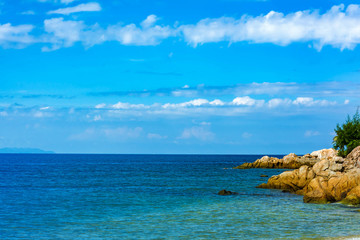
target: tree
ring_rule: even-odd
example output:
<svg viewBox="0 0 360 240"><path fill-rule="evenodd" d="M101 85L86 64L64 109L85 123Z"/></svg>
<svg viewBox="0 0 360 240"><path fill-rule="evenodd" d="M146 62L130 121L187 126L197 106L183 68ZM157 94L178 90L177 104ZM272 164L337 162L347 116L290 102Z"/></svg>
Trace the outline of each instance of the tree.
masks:
<svg viewBox="0 0 360 240"><path fill-rule="evenodd" d="M359 107L356 112L352 118L348 115L345 123L340 126L338 123L334 130L336 134L336 135L333 140L333 145L335 149L339 151L337 155L344 157L348 155L354 148L360 145L360 120Z"/></svg>

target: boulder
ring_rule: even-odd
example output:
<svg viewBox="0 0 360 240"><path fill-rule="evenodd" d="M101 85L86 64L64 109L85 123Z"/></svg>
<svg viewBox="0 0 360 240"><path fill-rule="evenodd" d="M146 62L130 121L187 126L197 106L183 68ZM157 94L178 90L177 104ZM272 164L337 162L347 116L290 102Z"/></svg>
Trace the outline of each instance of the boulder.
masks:
<svg viewBox="0 0 360 240"><path fill-rule="evenodd" d="M342 203L352 205L359 205L360 203L360 186L358 186L354 188L347 194L346 198L342 201Z"/></svg>
<svg viewBox="0 0 360 240"><path fill-rule="evenodd" d="M347 169L351 169L355 167L356 168L360 168L360 146L358 146L349 153L347 157L346 156L347 162L345 164Z"/></svg>
<svg viewBox="0 0 360 240"><path fill-rule="evenodd" d="M320 159L326 159L333 158L337 156L337 151L335 149L331 148L329 149L324 149L312 152L310 155L314 157L316 157Z"/></svg>
<svg viewBox="0 0 360 240"><path fill-rule="evenodd" d="M330 201L329 199L330 195L326 192L327 182L323 180L325 179L323 178L318 177L313 179L312 179L307 186L306 189L303 200L306 203L329 203Z"/></svg>

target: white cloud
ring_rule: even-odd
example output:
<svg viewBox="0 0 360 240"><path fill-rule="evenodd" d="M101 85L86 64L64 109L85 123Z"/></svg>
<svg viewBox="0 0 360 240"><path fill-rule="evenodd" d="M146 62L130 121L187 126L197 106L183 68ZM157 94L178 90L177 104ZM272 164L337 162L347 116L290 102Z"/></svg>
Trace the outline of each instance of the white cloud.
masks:
<svg viewBox="0 0 360 240"><path fill-rule="evenodd" d="M231 104L239 106L255 106L255 105L259 106L263 105L265 101L263 100L259 100L253 99L248 96L244 96L246 97L237 97L234 99L233 100Z"/></svg>
<svg viewBox="0 0 360 240"><path fill-rule="evenodd" d="M44 25L45 31L49 34L45 37L44 42L51 43L51 48L47 47L43 47L42 51L47 51L56 50L62 47L69 47L73 46L77 42L82 42L86 46L92 46L95 44L103 42L105 39L104 34L100 28L96 24L92 26L87 26L81 21L64 20L63 18L52 18L44 21Z"/></svg>
<svg viewBox="0 0 360 240"><path fill-rule="evenodd" d="M243 105L250 106L255 105L256 101L256 100L249 97L250 96L247 96L243 97L236 97L232 102L232 104L237 105Z"/></svg>
<svg viewBox="0 0 360 240"><path fill-rule="evenodd" d="M147 136L148 139L152 139L157 140L165 139L169 138L167 136L163 136L159 134L153 133L148 133Z"/></svg>
<svg viewBox="0 0 360 240"><path fill-rule="evenodd" d="M210 42L228 41L232 43L235 42L246 41L256 43L271 43L284 46L294 42L312 42L314 47L320 50L325 45L329 45L343 49L353 49L356 45L360 43L360 10L359 5L351 4L347 8L342 4L337 6L333 6L330 10L321 15L318 11L312 11L308 10L291 13L286 15L280 12L270 11L268 14L255 17L251 16L243 16L239 19L224 17L212 19L204 19L193 25L184 25L180 27L186 41L194 46Z"/></svg>
<svg viewBox="0 0 360 240"><path fill-rule="evenodd" d="M100 103L102 104L98 104L94 107L97 109L105 108L106 106L106 104L104 103Z"/></svg>
<svg viewBox="0 0 360 240"><path fill-rule="evenodd" d="M346 105L350 103L350 100L346 99L344 102L345 106Z"/></svg>
<svg viewBox="0 0 360 240"><path fill-rule="evenodd" d="M9 115L8 114L6 111L1 111L0 114L1 117L5 117Z"/></svg>
<svg viewBox="0 0 360 240"><path fill-rule="evenodd" d="M143 104L134 104L119 102L117 103L113 105L112 104L112 108L117 109L143 109L148 108L150 107Z"/></svg>
<svg viewBox="0 0 360 240"><path fill-rule="evenodd" d="M37 0L40 2L48 2L57 3L68 4L73 2L77 0Z"/></svg>
<svg viewBox="0 0 360 240"><path fill-rule="evenodd" d="M335 102L331 102L327 100L314 100L313 98L307 97L297 97L292 103L295 105L311 106L315 105L322 106L334 105L337 103Z"/></svg>
<svg viewBox="0 0 360 240"><path fill-rule="evenodd" d="M35 12L33 10L30 10L26 11L20 13L23 15L35 15Z"/></svg>
<svg viewBox="0 0 360 240"><path fill-rule="evenodd" d="M287 98L283 99L279 98L275 98L270 100L269 99L268 104L269 108L273 108L281 106L287 106L291 105L292 101L291 100Z"/></svg>
<svg viewBox="0 0 360 240"><path fill-rule="evenodd" d="M68 15L73 13L84 12L93 12L100 11L102 10L101 5L95 2L90 2L92 3L87 3L76 5L78 6L63 8L58 9L56 10L50 11L46 14L57 14Z"/></svg>
<svg viewBox="0 0 360 240"><path fill-rule="evenodd" d="M119 25L121 24L109 26L106 31L108 41L117 41L124 45L138 45L143 46L158 45L162 40L175 35L175 30L167 26L154 25L157 18L155 15L150 15L141 23L142 27L141 29L134 24L130 24L125 26Z"/></svg>
<svg viewBox="0 0 360 240"><path fill-rule="evenodd" d="M53 19L48 19L44 21L44 23L45 31L51 34L51 39L48 40L53 43L53 45L52 50L57 49L63 46L68 47L72 46L74 43L80 40L80 33L85 27L83 22L81 21L66 21L65 22L63 18L51 18ZM46 50L45 48L42 50Z"/></svg>
<svg viewBox="0 0 360 240"><path fill-rule="evenodd" d="M201 106L209 103L209 101L205 99L196 99L185 103L186 106Z"/></svg>
<svg viewBox="0 0 360 240"><path fill-rule="evenodd" d="M222 101L218 99L216 99L208 103L211 105L216 106L222 106L226 104Z"/></svg>
<svg viewBox="0 0 360 240"><path fill-rule="evenodd" d="M214 140L215 134L203 127L193 127L191 128L184 129L184 130L179 138L180 139L186 139L195 138L204 141Z"/></svg>
<svg viewBox="0 0 360 240"><path fill-rule="evenodd" d="M210 102L206 99L196 99L186 102L174 104L168 103L162 105L163 108L176 108L193 107L197 107L210 104L208 103Z"/></svg>
<svg viewBox="0 0 360 240"><path fill-rule="evenodd" d="M143 21L142 21L140 25L144 28L148 28L153 26L156 22L158 19L159 18L155 15L150 15Z"/></svg>
<svg viewBox="0 0 360 240"><path fill-rule="evenodd" d="M24 47L32 43L36 42L34 38L28 34L34 29L34 25L23 25L13 26L9 23L5 23L7 24L0 24L0 46L7 47Z"/></svg>
<svg viewBox="0 0 360 240"><path fill-rule="evenodd" d="M300 97L296 98L293 102L293 104L297 105L301 105L310 106L314 104L314 99L309 97Z"/></svg>
<svg viewBox="0 0 360 240"><path fill-rule="evenodd" d="M307 130L304 134L305 137L311 137L320 135L320 132L317 131Z"/></svg>

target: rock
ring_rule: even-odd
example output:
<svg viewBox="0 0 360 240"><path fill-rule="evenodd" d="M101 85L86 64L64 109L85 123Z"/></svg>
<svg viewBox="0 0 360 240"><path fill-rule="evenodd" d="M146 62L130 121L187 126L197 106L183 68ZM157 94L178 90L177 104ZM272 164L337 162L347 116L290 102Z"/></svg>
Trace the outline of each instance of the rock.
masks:
<svg viewBox="0 0 360 240"><path fill-rule="evenodd" d="M259 176L261 177L268 177L268 175L266 175L262 174L262 175Z"/></svg>
<svg viewBox="0 0 360 240"><path fill-rule="evenodd" d="M345 159L339 156L336 156L334 159L335 162L338 163L343 163Z"/></svg>
<svg viewBox="0 0 360 240"><path fill-rule="evenodd" d="M278 189L287 190L294 193L302 189L311 181L314 176L314 174L310 167L306 166L303 166L299 169L297 169L293 171L288 171L284 172L279 175L273 176L268 180L268 183L259 185L258 188Z"/></svg>
<svg viewBox="0 0 360 240"><path fill-rule="evenodd" d="M317 157L310 155L312 154L307 153L309 154L306 154L302 157L309 158L315 158Z"/></svg>
<svg viewBox="0 0 360 240"><path fill-rule="evenodd" d="M352 205L359 205L360 203L360 186L358 186L354 188L347 194L346 198L342 201L342 203Z"/></svg>
<svg viewBox="0 0 360 240"><path fill-rule="evenodd" d="M350 169L354 167L359 168L360 168L360 146L357 147L351 151L346 158L348 160L347 165L346 167Z"/></svg>
<svg viewBox="0 0 360 240"><path fill-rule="evenodd" d="M305 165L296 170L283 172L279 175L270 177L267 182L258 186L259 188L280 189L294 193L304 195L304 202L309 203L327 203L340 201L347 204L356 205L360 205L360 169L359 165L360 161L360 147L356 147L345 159L334 155L333 156L334 151L327 149L314 152L311 155L322 159L312 166Z"/></svg>
<svg viewBox="0 0 360 240"><path fill-rule="evenodd" d="M320 159L326 159L333 158L337 156L337 151L335 149L331 148L329 149L324 149L312 152L310 155L316 157Z"/></svg>
<svg viewBox="0 0 360 240"><path fill-rule="evenodd" d="M238 195L238 193L236 192L234 192L223 189L224 190L219 191L218 194L219 195L225 196L232 195Z"/></svg>
<svg viewBox="0 0 360 240"><path fill-rule="evenodd" d="M305 192L303 200L306 203L328 203L333 201L334 200L331 196L326 190L327 186L327 182L323 179L325 178L317 177L310 181L306 188L306 192Z"/></svg>
<svg viewBox="0 0 360 240"><path fill-rule="evenodd" d="M274 157L265 156L260 159L259 159L252 163L245 163L239 166L233 168L235 169L239 169L260 168L272 168L293 169L297 169L304 165L311 166L313 166L317 161L318 163L319 159L308 154L303 156L298 156L294 153L290 153L281 159Z"/></svg>

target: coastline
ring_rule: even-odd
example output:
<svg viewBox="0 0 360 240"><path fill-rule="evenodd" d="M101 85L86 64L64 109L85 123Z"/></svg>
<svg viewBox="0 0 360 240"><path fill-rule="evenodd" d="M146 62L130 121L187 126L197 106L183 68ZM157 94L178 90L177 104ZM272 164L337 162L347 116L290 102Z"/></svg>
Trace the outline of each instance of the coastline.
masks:
<svg viewBox="0 0 360 240"><path fill-rule="evenodd" d="M302 156L298 156L293 153L286 155L281 159L265 156L251 163L245 163L232 169L266 168L273 169L288 169L291 171L286 171L278 175L274 175L268 179L267 183L260 184L257 188L272 189L279 189L287 192L305 196L303 197L304 203L338 203L350 206L360 206L360 147L357 147L344 158L338 156L337 151L333 149L324 149ZM360 235L348 235L339 237L327 237L319 239L332 240L338 239L343 240L360 240Z"/></svg>
<svg viewBox="0 0 360 240"><path fill-rule="evenodd" d="M349 205L360 205L360 145L349 153L345 158L338 156L338 152L334 149L322 149L303 156L298 156L293 153L286 155L281 159L265 156L252 163L245 163L233 169L266 168L290 168L296 170L287 171L269 178L268 181L257 186L257 188L270 189L278 189L287 192L302 195L304 203L320 203L320 204L337 202Z"/></svg>

